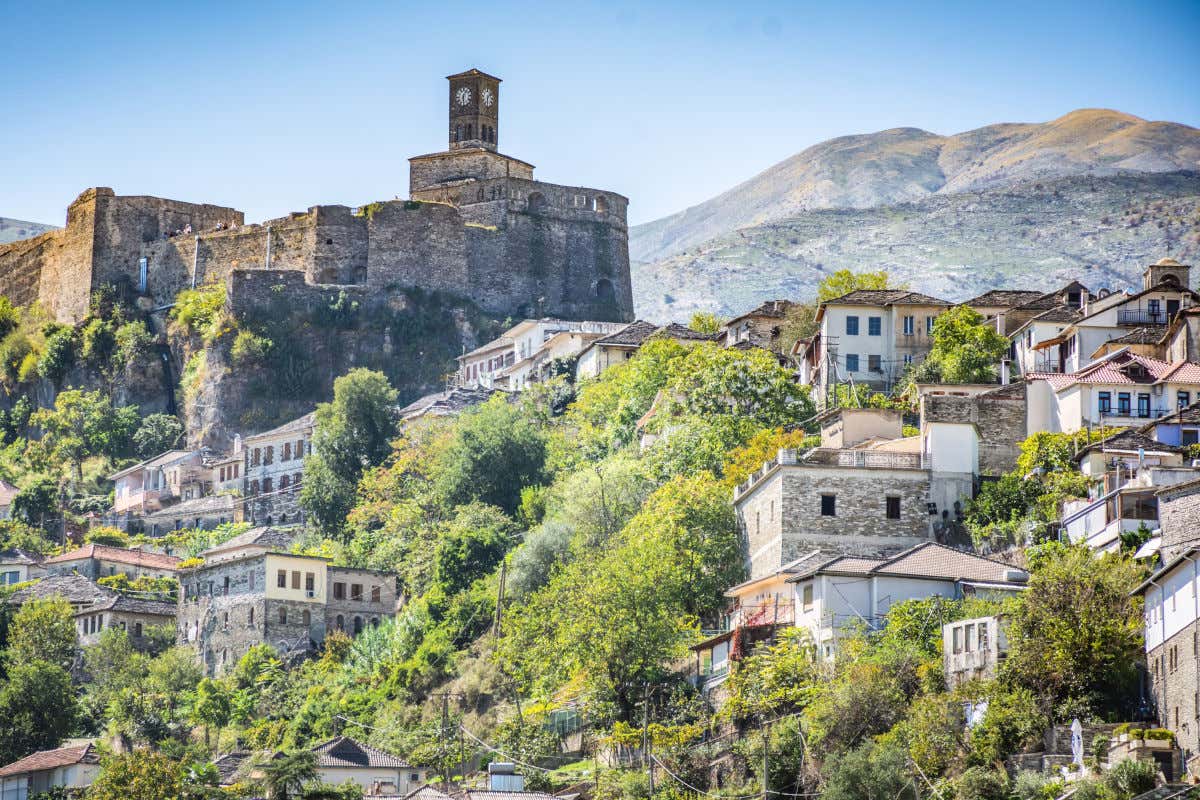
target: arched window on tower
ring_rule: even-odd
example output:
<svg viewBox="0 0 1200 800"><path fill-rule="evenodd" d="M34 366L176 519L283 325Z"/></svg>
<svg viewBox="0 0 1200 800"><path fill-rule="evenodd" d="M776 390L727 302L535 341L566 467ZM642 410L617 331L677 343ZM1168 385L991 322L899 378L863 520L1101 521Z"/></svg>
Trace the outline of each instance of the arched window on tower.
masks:
<svg viewBox="0 0 1200 800"><path fill-rule="evenodd" d="M608 205L606 197L602 195L597 195L594 199L594 210L599 213L607 213L608 209Z"/></svg>
<svg viewBox="0 0 1200 800"><path fill-rule="evenodd" d="M458 142L462 141L462 125L456 125L454 131L454 141Z"/></svg>
<svg viewBox="0 0 1200 800"><path fill-rule="evenodd" d="M540 213L546 209L548 204L543 194L539 192L533 192L528 196L527 203L527 208L532 213Z"/></svg>
<svg viewBox="0 0 1200 800"><path fill-rule="evenodd" d="M466 124L466 139L470 141L473 137L473 124Z"/></svg>
<svg viewBox="0 0 1200 800"><path fill-rule="evenodd" d="M597 301L603 303L615 302L615 293L613 285L610 280L601 278L596 284L595 289L595 296Z"/></svg>

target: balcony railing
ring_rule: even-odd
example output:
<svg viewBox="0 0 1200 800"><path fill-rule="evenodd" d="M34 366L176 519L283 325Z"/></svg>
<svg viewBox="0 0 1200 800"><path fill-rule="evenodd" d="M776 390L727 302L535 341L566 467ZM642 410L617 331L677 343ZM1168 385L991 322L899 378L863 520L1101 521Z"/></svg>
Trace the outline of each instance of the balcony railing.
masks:
<svg viewBox="0 0 1200 800"><path fill-rule="evenodd" d="M1167 313L1161 310L1156 311L1139 309L1137 310L1118 310L1117 315L1117 319L1118 325L1164 325L1169 321Z"/></svg>

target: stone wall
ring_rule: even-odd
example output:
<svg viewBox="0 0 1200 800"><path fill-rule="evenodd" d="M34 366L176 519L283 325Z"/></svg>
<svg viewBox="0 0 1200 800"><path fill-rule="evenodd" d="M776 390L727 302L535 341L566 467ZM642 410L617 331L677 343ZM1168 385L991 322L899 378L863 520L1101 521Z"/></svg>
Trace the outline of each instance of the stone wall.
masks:
<svg viewBox="0 0 1200 800"><path fill-rule="evenodd" d="M1193 481L1164 489L1158 493L1160 527L1162 531L1162 546L1164 563L1172 560L1189 545L1200 544L1200 481Z"/></svg>
<svg viewBox="0 0 1200 800"><path fill-rule="evenodd" d="M979 467L982 474L995 475L1012 470L1020 453L1020 443L1027 437L1026 426L1025 387L1023 383L969 397L950 395L925 395L921 403L921 425L931 422L971 423L975 426L979 440Z"/></svg>
<svg viewBox="0 0 1200 800"><path fill-rule="evenodd" d="M1151 697L1155 705L1158 724L1176 734L1178 746L1189 756L1200 751L1200 657L1197 653L1197 636L1200 631L1200 626L1194 621L1149 652L1147 658ZM1171 668L1173 649L1175 666Z"/></svg>
<svg viewBox="0 0 1200 800"><path fill-rule="evenodd" d="M394 574L377 571L336 567L328 567L326 587L325 624L328 629L339 628L352 635L355 631L355 618L359 619L363 627L379 624L383 619L392 617L396 613L397 595L397 583ZM345 588L344 598L335 598L335 584L342 584ZM352 587L357 584L362 587L361 599L355 599L352 594ZM380 600L372 601L372 590L375 586L380 589ZM342 624L338 625L340 617Z"/></svg>
<svg viewBox="0 0 1200 800"><path fill-rule="evenodd" d="M265 642L265 625L266 602L264 594L266 584L265 559L260 558L236 560L210 565L180 574L179 578L182 588L177 617L177 640L179 645L191 647L210 674L219 673L235 664L251 646ZM229 587L226 594L225 581L228 577Z"/></svg>

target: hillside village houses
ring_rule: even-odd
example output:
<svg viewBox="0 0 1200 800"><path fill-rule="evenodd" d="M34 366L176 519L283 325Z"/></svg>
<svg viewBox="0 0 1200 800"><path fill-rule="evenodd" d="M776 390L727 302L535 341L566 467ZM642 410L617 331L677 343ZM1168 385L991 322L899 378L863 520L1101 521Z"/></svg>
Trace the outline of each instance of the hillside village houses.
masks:
<svg viewBox="0 0 1200 800"><path fill-rule="evenodd" d="M623 322L576 321L545 318L536 320L523 320L507 330L499 337L458 358L457 386L519 390L544 378L551 362L558 358L574 358L591 343L626 327Z"/></svg>

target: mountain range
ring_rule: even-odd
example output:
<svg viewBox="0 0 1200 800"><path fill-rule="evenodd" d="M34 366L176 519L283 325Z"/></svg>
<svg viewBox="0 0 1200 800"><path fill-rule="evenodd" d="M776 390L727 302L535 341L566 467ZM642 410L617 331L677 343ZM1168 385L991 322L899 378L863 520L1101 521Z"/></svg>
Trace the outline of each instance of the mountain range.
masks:
<svg viewBox="0 0 1200 800"><path fill-rule="evenodd" d="M21 239L33 237L50 230L54 229L54 226L0 217L0 245Z"/></svg>
<svg viewBox="0 0 1200 800"><path fill-rule="evenodd" d="M885 269L915 289L956 299L999 285L1049 287L1068 274L1117 289L1134 282L1143 265L1166 255L1185 261L1200 252L1200 130L1172 122L1153 122L1108 109L1083 109L1046 123L1002 123L946 137L911 127L837 138L812 146L711 199L679 213L630 229L637 314L646 318L684 319L699 309L725 314L741 311L766 298L811 296L823 276L837 269Z"/></svg>

